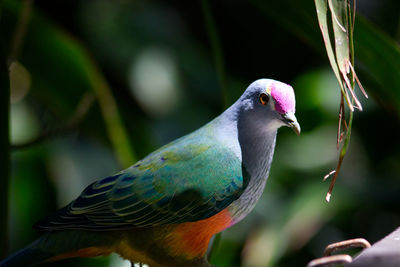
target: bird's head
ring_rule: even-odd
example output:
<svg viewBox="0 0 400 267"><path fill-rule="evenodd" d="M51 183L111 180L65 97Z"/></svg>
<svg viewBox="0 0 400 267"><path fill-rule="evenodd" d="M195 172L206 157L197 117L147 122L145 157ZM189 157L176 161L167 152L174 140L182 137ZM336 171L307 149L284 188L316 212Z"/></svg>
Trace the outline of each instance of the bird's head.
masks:
<svg viewBox="0 0 400 267"><path fill-rule="evenodd" d="M254 123L258 124L260 128L269 129L277 129L282 126L287 126L293 129L296 134L300 135L300 126L295 116L295 97L293 89L290 85L274 80L268 79L259 79L249 85L249 86L238 101L240 105L240 112Z"/></svg>

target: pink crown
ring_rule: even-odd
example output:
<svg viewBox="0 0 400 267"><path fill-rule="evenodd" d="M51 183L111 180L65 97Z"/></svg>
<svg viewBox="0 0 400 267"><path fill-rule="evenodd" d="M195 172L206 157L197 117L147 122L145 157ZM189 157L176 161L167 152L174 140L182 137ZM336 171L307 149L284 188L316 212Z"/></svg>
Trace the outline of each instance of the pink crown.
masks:
<svg viewBox="0 0 400 267"><path fill-rule="evenodd" d="M271 95L275 102L275 108L279 113L284 114L290 112L295 112L295 97L293 88L289 85L282 83L272 83L270 87L271 91Z"/></svg>

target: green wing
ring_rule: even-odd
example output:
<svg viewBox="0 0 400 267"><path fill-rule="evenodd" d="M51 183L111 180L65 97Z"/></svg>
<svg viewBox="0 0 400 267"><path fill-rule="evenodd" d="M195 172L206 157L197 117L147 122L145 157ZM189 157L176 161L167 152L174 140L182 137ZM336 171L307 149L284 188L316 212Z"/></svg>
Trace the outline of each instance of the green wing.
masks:
<svg viewBox="0 0 400 267"><path fill-rule="evenodd" d="M126 228L134 226L142 227L201 220L212 216L225 208L240 196L246 184L243 179L241 162L232 151L209 137L193 133L157 150L133 166L117 174L98 181L88 186L76 200L37 225L42 230L70 229L107 230Z"/></svg>

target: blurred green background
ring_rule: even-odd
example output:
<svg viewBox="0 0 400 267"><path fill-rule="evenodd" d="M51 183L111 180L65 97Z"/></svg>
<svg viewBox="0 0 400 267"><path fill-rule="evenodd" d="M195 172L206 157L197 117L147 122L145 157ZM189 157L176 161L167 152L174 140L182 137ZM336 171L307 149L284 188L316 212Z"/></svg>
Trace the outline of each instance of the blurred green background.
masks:
<svg viewBox="0 0 400 267"><path fill-rule="evenodd" d="M329 182L322 182L323 176L336 167L338 154L336 147L337 118L339 106L339 87L328 63L312 0L282 1L204 1L118 0L32 1L2 0L1 5L1 31L6 57L18 60L10 66L11 88L11 144L22 145L43 134L45 138L32 145L17 147L11 151L11 174L9 186L9 251L15 251L39 236L31 227L36 221L73 200L88 183L112 174L164 144L196 129L216 116L236 99L252 81L263 77L276 79L291 84L295 90L297 101L297 117L302 127L302 135L298 137L286 128L280 129L272 168L265 192L255 209L245 220L224 232L220 243L212 258L212 263L218 266L305 266L310 260L322 256L324 247L329 243L362 236L373 243L400 225L400 48L400 2L395 0L358 0L357 5L358 16L355 25L355 43L356 69L364 86L371 97L367 100L358 92L364 108L364 112L356 112L350 148L329 203L324 201ZM130 266L114 255L93 259L72 259L59 262L56 266Z"/></svg>

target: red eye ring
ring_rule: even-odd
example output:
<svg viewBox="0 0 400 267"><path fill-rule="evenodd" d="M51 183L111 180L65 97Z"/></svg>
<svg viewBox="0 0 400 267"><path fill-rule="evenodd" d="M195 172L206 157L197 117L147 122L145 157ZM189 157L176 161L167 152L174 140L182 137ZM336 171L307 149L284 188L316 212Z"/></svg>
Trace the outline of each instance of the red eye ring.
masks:
<svg viewBox="0 0 400 267"><path fill-rule="evenodd" d="M269 101L269 96L266 94L262 93L261 95L260 93L259 100L262 105L267 105Z"/></svg>

